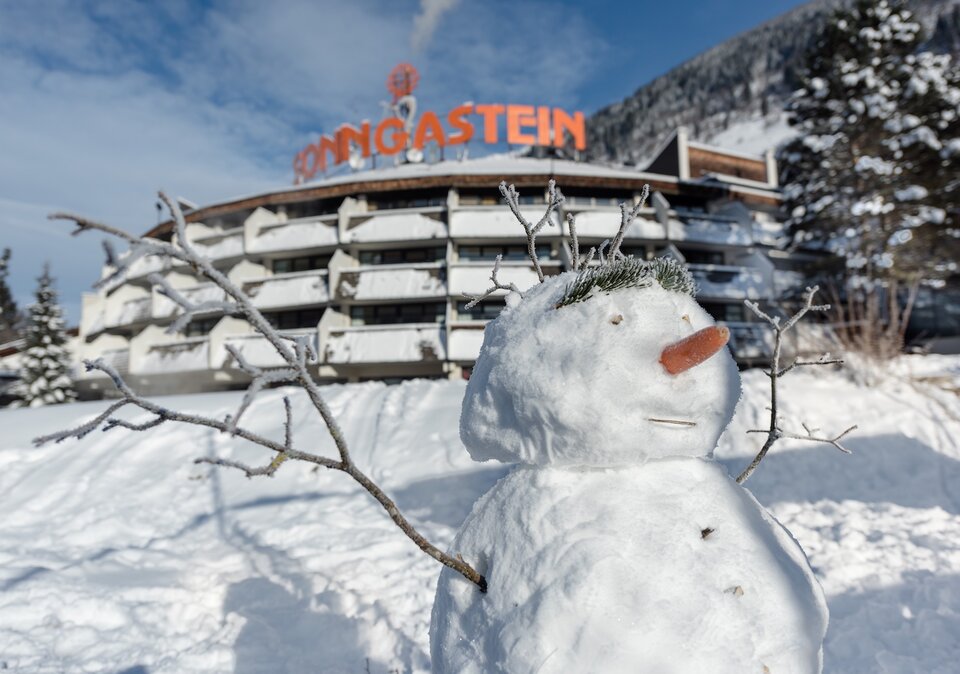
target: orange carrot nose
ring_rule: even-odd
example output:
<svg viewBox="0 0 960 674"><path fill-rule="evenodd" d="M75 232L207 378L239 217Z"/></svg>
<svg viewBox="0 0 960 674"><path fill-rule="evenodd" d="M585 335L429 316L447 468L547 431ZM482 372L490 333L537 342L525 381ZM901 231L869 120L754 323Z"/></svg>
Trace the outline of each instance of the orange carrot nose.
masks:
<svg viewBox="0 0 960 674"><path fill-rule="evenodd" d="M660 360L667 372L674 375L681 373L705 361L725 346L729 339L730 333L727 327L712 326L700 330L689 336L664 348L661 355Z"/></svg>

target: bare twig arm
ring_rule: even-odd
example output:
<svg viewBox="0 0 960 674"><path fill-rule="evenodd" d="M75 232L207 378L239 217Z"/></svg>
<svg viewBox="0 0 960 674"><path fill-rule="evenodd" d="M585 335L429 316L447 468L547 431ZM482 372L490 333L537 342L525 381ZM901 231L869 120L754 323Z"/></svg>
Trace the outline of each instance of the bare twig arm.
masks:
<svg viewBox="0 0 960 674"><path fill-rule="evenodd" d="M536 225L532 225L521 213L519 201L519 195L513 184L509 185L504 181L500 183L499 189L505 201L523 228L527 236L528 254L541 283L545 280L536 250L536 235L551 221L552 213L565 201L562 193L557 189L555 180L551 179L548 183L547 198L547 204L545 212Z"/></svg>
<svg viewBox="0 0 960 674"><path fill-rule="evenodd" d="M460 558L448 555L426 540L400 512L395 503L353 463L344 435L326 403L308 367L318 360L316 350L306 340L281 336L244 293L191 244L186 234L186 223L179 205L161 192L160 197L172 214L176 233L175 243L134 236L105 224L69 214L53 214L50 218L70 220L78 226L76 232L100 231L130 243L130 251L120 258L108 247L108 260L115 270L99 283L103 285L123 278L137 260L147 255L181 261L222 289L227 299L222 302L193 304L160 277L151 279L160 286L161 292L179 305L183 313L170 328L181 329L198 313L212 311L243 316L254 329L270 343L286 364L283 369L267 371L254 367L244 359L241 352L228 345L227 349L239 368L252 378L237 411L222 420L171 410L140 396L131 389L115 369L101 360L84 362L88 369L100 370L111 378L122 398L94 418L76 427L34 439L36 445L83 437L99 427L106 431L118 427L136 431L146 430L170 421L208 427L249 441L276 453L271 462L259 468L223 458L199 458L197 462L241 470L249 477L260 475L272 476L281 464L289 460L299 460L346 473L365 489L386 511L395 524L425 553L464 576L485 593L487 586L485 577ZM294 446L290 400L284 397L285 418L283 443L255 433L238 424L259 391L269 384L286 383L300 386L323 421L337 449L338 459L298 450ZM153 418L143 423L133 423L113 415L127 405L152 413ZM527 233L533 251L536 232L543 227L559 201L551 195L551 206L540 223ZM499 286L516 291L516 286Z"/></svg>
<svg viewBox="0 0 960 674"><path fill-rule="evenodd" d="M851 453L839 442L858 426L852 426L832 438L816 436L805 424L806 435L785 432L780 425L778 414L778 394L777 385L780 378L797 367L822 365L843 364L841 359L831 359L827 354L814 361L795 360L791 365L781 368L780 364L783 335L795 326L802 317L812 311L826 311L830 305L813 305L813 299L819 288L815 286L806 290L803 306L782 325L779 317L773 317L762 311L755 302L745 301L745 305L758 317L772 327L774 334L774 346L770 370L765 372L770 380L770 393L771 399L769 425L767 429L750 429L747 433L766 433L767 437L763 445L752 461L735 480L739 484L744 483L757 468L777 440L784 438L804 440L829 444L843 452Z"/></svg>
<svg viewBox="0 0 960 674"><path fill-rule="evenodd" d="M493 285L481 294L477 295L465 294L464 296L471 300L465 307L469 309L475 306L483 300L489 297L498 290L504 290L510 292L515 292L522 297L522 293L514 283L504 284L499 281L498 277L502 255L496 255L494 267L490 277Z"/></svg>

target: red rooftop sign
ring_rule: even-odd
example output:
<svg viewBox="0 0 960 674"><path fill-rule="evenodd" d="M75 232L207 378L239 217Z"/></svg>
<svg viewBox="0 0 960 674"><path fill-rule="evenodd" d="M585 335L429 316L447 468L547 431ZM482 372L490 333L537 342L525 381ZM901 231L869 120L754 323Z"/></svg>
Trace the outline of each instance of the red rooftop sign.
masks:
<svg viewBox="0 0 960 674"><path fill-rule="evenodd" d="M407 63L396 67L388 80L388 88L394 96L393 111L395 116L385 118L374 127L370 121L363 121L359 127L347 124L341 125L332 137L325 134L296 154L293 163L296 184L311 179L318 173L354 157L368 158L375 152L379 155L390 156L411 150L422 151L429 142L441 147L463 144L476 138L487 144L494 144L505 141L509 144L520 145L564 147L568 134L577 151L586 148L585 120L582 112L568 113L561 109L542 106L503 104L465 104L455 107L445 115L445 124L435 112L426 111L415 121L416 100L412 98L412 91L419 79L416 70ZM500 121L505 120L506 137L500 138ZM478 136L475 120L480 122L482 136Z"/></svg>

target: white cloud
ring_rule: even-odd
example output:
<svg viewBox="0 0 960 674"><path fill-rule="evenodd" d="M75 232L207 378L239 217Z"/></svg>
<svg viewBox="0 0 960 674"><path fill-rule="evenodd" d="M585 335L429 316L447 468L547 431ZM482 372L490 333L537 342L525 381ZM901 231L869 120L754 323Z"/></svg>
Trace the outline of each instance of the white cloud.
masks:
<svg viewBox="0 0 960 674"><path fill-rule="evenodd" d="M411 36L411 45L414 52L419 53L427 46L436 30L443 15L447 13L457 5L460 0L420 0L420 13L413 18L413 30Z"/></svg>

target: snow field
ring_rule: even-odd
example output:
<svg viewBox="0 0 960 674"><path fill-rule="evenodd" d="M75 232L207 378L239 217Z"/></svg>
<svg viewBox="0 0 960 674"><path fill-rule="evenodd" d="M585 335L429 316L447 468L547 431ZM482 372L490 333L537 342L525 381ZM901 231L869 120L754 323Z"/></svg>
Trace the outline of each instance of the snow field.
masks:
<svg viewBox="0 0 960 674"><path fill-rule="evenodd" d="M409 543L368 496L341 474L286 463L274 478L245 479L241 474L192 464L194 458L214 453L260 464L261 451L204 430L168 425L140 435L120 429L33 450L28 439L96 413L102 402L55 407L0 411L0 667L13 672L108 672L365 673L410 672L429 672L428 625L440 566ZM781 407L788 427L799 429L798 418L829 432L859 422L848 457L829 447L782 440L748 483L750 490L798 538L823 586L831 609L824 659L827 674L955 673L960 649L960 400L931 383L909 383L907 371L954 386L960 378L960 359L906 359L896 378L866 390L827 370L793 373L782 381ZM370 472L431 541L447 546L475 500L505 474L505 467L471 462L456 433L464 384L420 381L392 387L375 384L334 386L324 389L359 464ZM731 472L741 469L760 441L743 431L764 425L767 378L756 371L744 375L744 397L731 428L722 436L717 456ZM331 452L331 444L304 397L294 393L297 445ZM246 419L253 429L282 438L280 390L261 395ZM167 398L169 406L223 415L240 401L237 393Z"/></svg>

